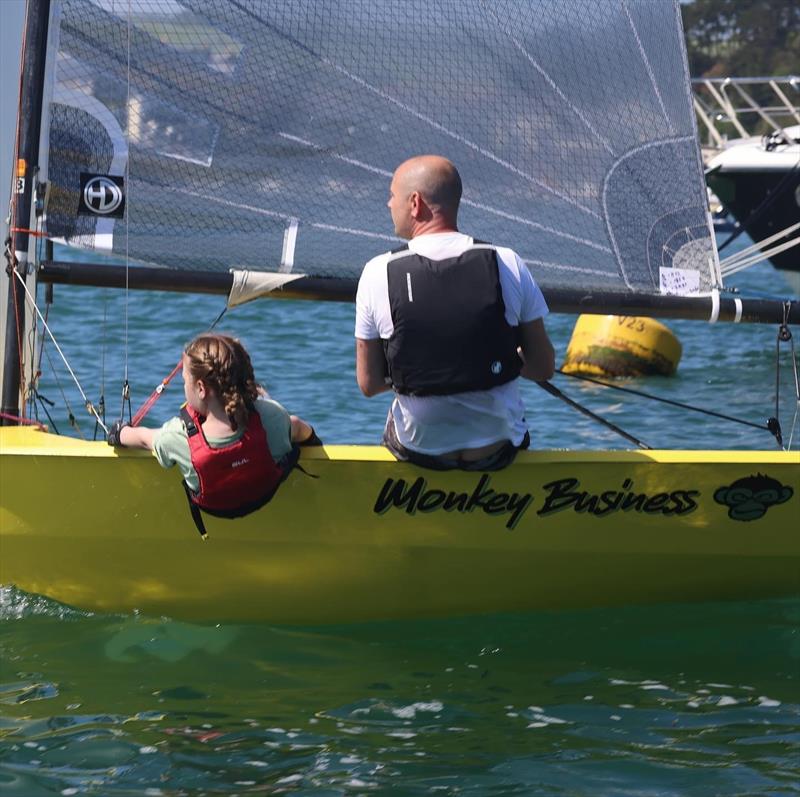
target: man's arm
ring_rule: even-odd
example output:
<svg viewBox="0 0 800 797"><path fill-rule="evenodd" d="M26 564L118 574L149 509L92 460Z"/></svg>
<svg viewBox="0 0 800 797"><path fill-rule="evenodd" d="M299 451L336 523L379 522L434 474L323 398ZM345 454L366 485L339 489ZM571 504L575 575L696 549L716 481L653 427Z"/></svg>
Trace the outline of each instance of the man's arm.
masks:
<svg viewBox="0 0 800 797"><path fill-rule="evenodd" d="M545 329L543 319L540 318L530 322L520 323L518 328L519 332L520 347L519 351L523 361L523 365L520 375L525 378L534 381L545 381L551 379L554 373L555 360L553 347Z"/></svg>
<svg viewBox="0 0 800 797"><path fill-rule="evenodd" d="M360 338L356 338L356 374L359 387L365 396L370 397L391 389L391 384L386 381L387 369L382 340L378 338L365 340Z"/></svg>

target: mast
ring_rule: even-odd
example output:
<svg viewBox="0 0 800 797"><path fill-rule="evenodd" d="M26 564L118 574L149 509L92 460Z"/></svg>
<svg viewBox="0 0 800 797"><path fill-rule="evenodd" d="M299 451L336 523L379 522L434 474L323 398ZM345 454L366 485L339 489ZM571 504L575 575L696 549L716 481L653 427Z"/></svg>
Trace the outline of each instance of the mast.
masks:
<svg viewBox="0 0 800 797"><path fill-rule="evenodd" d="M49 0L28 0L26 11L18 125L17 150L15 154L12 202L12 227L10 231L11 247L15 261L7 271L9 280L3 360L3 382L0 412L15 416L20 414L20 377L21 373L20 344L25 326L25 293L16 274L26 279L29 268L30 227L33 217L33 199L36 186L43 98L50 5ZM0 416L0 425L6 421Z"/></svg>
<svg viewBox="0 0 800 797"><path fill-rule="evenodd" d="M676 296L561 288L542 288L543 293L550 309L554 312L608 314L708 321L779 324L800 324L800 302L719 295L715 297ZM234 277L228 272L176 270L143 266L127 269L122 266L45 260L40 266L37 278L44 283L212 294L229 294ZM355 278L313 277L305 276L271 292L269 298L341 301L350 302L355 300L357 282Z"/></svg>

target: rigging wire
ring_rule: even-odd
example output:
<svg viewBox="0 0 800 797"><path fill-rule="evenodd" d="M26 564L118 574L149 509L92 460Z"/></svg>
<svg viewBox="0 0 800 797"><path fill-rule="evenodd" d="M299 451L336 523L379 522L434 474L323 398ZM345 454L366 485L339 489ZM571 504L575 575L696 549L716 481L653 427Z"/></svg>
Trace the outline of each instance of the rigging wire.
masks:
<svg viewBox="0 0 800 797"><path fill-rule="evenodd" d="M753 244L722 260L720 265L724 276L741 261L749 258L756 253L762 252L764 248L800 229L800 222L797 222L758 242Z"/></svg>
<svg viewBox="0 0 800 797"><path fill-rule="evenodd" d="M800 245L800 235L787 240L783 243L771 247L745 258L738 258L732 263L723 260L722 276L728 276L750 267L796 246ZM792 231L800 228L800 222L792 227L779 233L777 237L782 237ZM756 245L759 247L763 246L771 239L766 239L766 241L761 241Z"/></svg>
<svg viewBox="0 0 800 797"><path fill-rule="evenodd" d="M22 286L25 293L32 308L42 323L44 329L58 352L80 393L84 401L84 405L89 413L94 415L97 421L107 434L108 430L93 404L88 398L56 339L38 307L35 300L27 286L23 277L19 273L15 271L15 275ZM46 352L49 361L49 353Z"/></svg>
<svg viewBox="0 0 800 797"><path fill-rule="evenodd" d="M19 370L19 388L21 395L25 396L25 379L23 364L23 355L22 332L20 321L20 312L17 292L14 288L13 280L9 284L9 289L13 296L15 323L15 332L17 347ZM7 269L10 275L16 276L25 286L24 277L21 278L18 270L18 261L15 254L10 249L11 240L9 237L6 249ZM25 405L23 400L22 407L22 417L25 417Z"/></svg>
<svg viewBox="0 0 800 797"><path fill-rule="evenodd" d="M756 208L752 210L739 226L722 244L717 247L717 251L720 252L741 235L745 231L745 227L755 222L758 222L761 218L782 195L790 186L794 175L800 166L800 160L785 175L778 184L761 202Z"/></svg>
<svg viewBox="0 0 800 797"><path fill-rule="evenodd" d="M122 392L122 404L119 417L122 418L127 404L129 422L131 418L130 386L129 379L129 224L129 195L124 205L125 245L125 277L124 300L124 378ZM131 2L128 0L127 6L126 47L126 108L125 135L126 155L124 173L124 183L126 192L130 194L130 134L131 100Z"/></svg>
<svg viewBox="0 0 800 797"><path fill-rule="evenodd" d="M105 367L107 344L107 323L108 301L108 291L103 291L103 321L101 327L101 338L102 342L101 351L101 372L100 376L101 380L100 391L98 402L99 412L104 422L106 421L105 404ZM93 439L96 440L99 427L95 422Z"/></svg>
<svg viewBox="0 0 800 797"><path fill-rule="evenodd" d="M787 450L791 450L798 419L800 416L800 399L798 399L795 408L794 412L788 440L786 447Z"/></svg>
<svg viewBox="0 0 800 797"><path fill-rule="evenodd" d="M69 425L77 431L81 439L86 439L74 413L57 373L50 355L49 350L45 351L49 367L68 413L68 419ZM45 411L50 420L49 412ZM53 401L49 403L53 406ZM55 432L59 433L57 428Z"/></svg>
<svg viewBox="0 0 800 797"><path fill-rule="evenodd" d="M42 334L38 354L35 358L35 370L36 378L31 387L31 406L34 413L36 413L36 401L46 400L52 405L53 403L41 396L38 387L39 378L42 372L41 367L45 349L46 337ZM52 283L45 289L45 307L44 320L45 324L48 322L50 309L52 304ZM48 419L51 420L49 414L45 408Z"/></svg>
<svg viewBox="0 0 800 797"><path fill-rule="evenodd" d="M39 396L38 389L38 384L41 373L41 362L44 349L45 337L41 335L41 341L37 358L37 339L39 335L38 319L31 327L30 334L30 371L29 386L23 394L24 400L28 402L31 411L35 411L37 397ZM38 201L36 205L37 210L35 230L30 232L35 236L34 258L34 266L37 270L42 258L42 250L43 246L47 248L48 259L52 259L52 241L45 240L44 221L43 213L39 210ZM48 284L45 289L45 322L49 317L49 312L52 304L53 288L52 284Z"/></svg>
<svg viewBox="0 0 800 797"><path fill-rule="evenodd" d="M793 337L788 324L788 316L791 304L787 301L784 305L784 317L783 322L779 327L776 338L776 377L775 400L775 417L770 419L773 433L778 441L782 446L781 428L779 419L780 415L781 362L781 343L789 342L795 389L796 405L790 435L788 447L790 447L800 406L800 377L798 377L797 360L796 360Z"/></svg>
<svg viewBox="0 0 800 797"><path fill-rule="evenodd" d="M23 82L28 26L23 24L22 38L19 59L17 95L17 108L14 138L14 158L9 195L8 235L4 243L4 254L6 261L6 271L8 275L17 274L18 262L16 256L17 226L19 222L17 215L20 193L18 185L20 164L24 164L25 170L22 176L23 181L31 178L27 173L27 162L20 160L20 138L22 115ZM13 280L9 280L9 289L13 294L15 320L20 376L20 392L24 397L24 373L22 365L22 333L20 329L20 321L18 299ZM25 404L23 399L22 406L22 417L25 418Z"/></svg>
<svg viewBox="0 0 800 797"><path fill-rule="evenodd" d="M171 381L182 368L183 360L182 356L168 376L159 383L148 398L137 411L130 420L130 426L137 427L159 399ZM225 314L228 308L226 305L209 327L208 331L213 330Z"/></svg>

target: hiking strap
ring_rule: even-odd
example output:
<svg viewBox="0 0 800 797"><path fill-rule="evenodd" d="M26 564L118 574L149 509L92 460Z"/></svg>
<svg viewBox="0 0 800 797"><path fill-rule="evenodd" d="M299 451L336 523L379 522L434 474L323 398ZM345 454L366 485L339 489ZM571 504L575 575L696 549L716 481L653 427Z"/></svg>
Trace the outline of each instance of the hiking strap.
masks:
<svg viewBox="0 0 800 797"><path fill-rule="evenodd" d="M189 506L191 516L197 530L204 542L207 538L207 533L200 507L193 501L193 492L186 482L182 480L182 484L184 488Z"/></svg>

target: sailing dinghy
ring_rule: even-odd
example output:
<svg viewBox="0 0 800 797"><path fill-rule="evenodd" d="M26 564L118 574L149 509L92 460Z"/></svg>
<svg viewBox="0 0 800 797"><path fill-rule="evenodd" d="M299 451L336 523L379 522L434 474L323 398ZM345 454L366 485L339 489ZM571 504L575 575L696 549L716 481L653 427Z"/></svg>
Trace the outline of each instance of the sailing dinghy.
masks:
<svg viewBox="0 0 800 797"><path fill-rule="evenodd" d="M57 283L227 293L229 307L260 296L352 300L362 264L395 245L384 206L392 169L409 155L435 151L455 161L465 181L461 228L516 249L532 269L553 310L778 324L786 332L800 317L797 304L725 294L709 218L677 2L641 0L564 0L553 4L352 0L330 3L215 0L29 0L26 20L11 234L0 444L3 484L0 512L0 582L86 609L164 614L179 618L314 623L659 601L781 596L800 592L800 454L795 451L532 451L501 473L430 472L396 462L381 448L338 445L303 451L302 464L315 480L295 471L269 506L236 522L208 519L209 541L203 544L193 530L177 474L163 472L150 455L47 433L14 420L33 416L40 349L49 332L35 308L36 286ZM118 265L56 260L52 243L119 257Z"/></svg>

